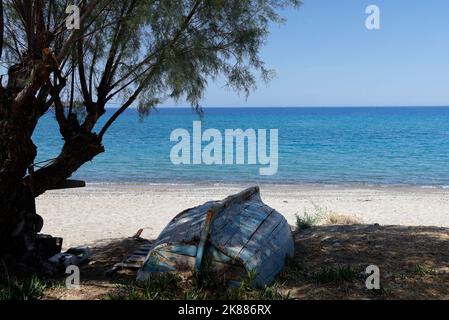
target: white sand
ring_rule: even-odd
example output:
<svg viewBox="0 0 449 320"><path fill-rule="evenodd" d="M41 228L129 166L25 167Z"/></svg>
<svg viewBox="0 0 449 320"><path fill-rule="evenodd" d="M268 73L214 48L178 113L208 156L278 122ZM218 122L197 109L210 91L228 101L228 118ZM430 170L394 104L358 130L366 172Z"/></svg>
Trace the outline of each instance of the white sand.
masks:
<svg viewBox="0 0 449 320"><path fill-rule="evenodd" d="M90 185L86 188L80 189L51 191L37 199L37 210L45 219L44 233L64 237L64 248L76 245L93 244L106 240L133 236L141 227L145 230L142 236L148 238L156 238L165 225L178 213L185 209L201 204L209 200L217 200L248 187L243 185L121 185ZM261 189L263 201L285 215L290 224L295 225L295 214L304 212L306 208L310 213L315 211L314 207L319 207L324 211L354 216L366 223L378 223L384 225L420 225L449 227L449 189L401 188L364 188L262 185Z"/></svg>

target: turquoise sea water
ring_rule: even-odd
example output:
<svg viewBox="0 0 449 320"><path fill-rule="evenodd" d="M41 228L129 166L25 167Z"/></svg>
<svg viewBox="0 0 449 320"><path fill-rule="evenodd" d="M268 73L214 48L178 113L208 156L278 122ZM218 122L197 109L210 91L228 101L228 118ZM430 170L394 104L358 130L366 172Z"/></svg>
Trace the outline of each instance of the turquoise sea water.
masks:
<svg viewBox="0 0 449 320"><path fill-rule="evenodd" d="M417 108L206 108L202 123L203 130L214 128L224 133L224 129L279 129L279 169L275 176L259 176L259 165L174 165L170 160L170 150L176 144L170 141L170 133L177 128L185 128L192 134L192 124L199 116L188 108L162 108L152 113L148 118L141 120L135 110L128 110L111 128L104 140L106 152L84 166L74 176L91 182L153 183L230 182L258 183L267 182L289 184L329 184L449 186L449 108ZM39 149L38 161L53 158L57 155L62 143L53 114L49 113L41 121L33 138ZM108 110L105 119L115 110Z"/></svg>

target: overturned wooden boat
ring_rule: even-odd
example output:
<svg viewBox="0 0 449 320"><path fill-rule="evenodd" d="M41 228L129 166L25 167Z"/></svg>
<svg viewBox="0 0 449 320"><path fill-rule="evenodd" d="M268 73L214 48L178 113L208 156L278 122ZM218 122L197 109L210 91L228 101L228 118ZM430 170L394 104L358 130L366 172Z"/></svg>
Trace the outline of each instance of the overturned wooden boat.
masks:
<svg viewBox="0 0 449 320"><path fill-rule="evenodd" d="M159 236L138 273L137 281L147 281L154 275L171 271L194 270L199 271L207 259L208 268L221 274L230 285L236 285L251 272L254 278L254 285L261 286L272 282L277 274L282 270L288 257L292 257L294 253L294 244L291 230L285 218L279 213L262 202L260 195L259 187L255 186L220 201L211 201L197 207L185 210L176 216L166 227Z"/></svg>

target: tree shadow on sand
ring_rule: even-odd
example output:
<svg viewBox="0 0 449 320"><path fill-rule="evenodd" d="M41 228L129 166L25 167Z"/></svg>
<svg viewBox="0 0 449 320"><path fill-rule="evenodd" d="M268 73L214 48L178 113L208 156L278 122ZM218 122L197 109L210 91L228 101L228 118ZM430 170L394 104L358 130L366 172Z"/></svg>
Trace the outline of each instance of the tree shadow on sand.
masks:
<svg viewBox="0 0 449 320"><path fill-rule="evenodd" d="M295 257L289 266L294 266L300 276L287 283L296 298L353 298L357 299L378 297L388 299L449 299L449 228L365 225L360 225L345 225L319 226L295 232ZM344 267L362 271L359 279L349 283L317 283L315 275L324 268L328 270L338 270ZM382 290L372 291L366 289L364 271L369 264L379 266Z"/></svg>
<svg viewBox="0 0 449 320"><path fill-rule="evenodd" d="M118 239L110 239L98 241L92 246L92 257L89 263L81 267L81 272L85 273L85 279L98 280L104 280L110 278L117 282L117 279L126 280L131 279L129 278L135 279L135 272L124 269L120 269L109 276L105 273L116 264L123 261L135 251L143 245L154 243L154 240L149 240L141 238L137 238L131 237L132 238Z"/></svg>
<svg viewBox="0 0 449 320"><path fill-rule="evenodd" d="M96 242L90 247L92 251L92 255L88 262L83 263L80 267L80 277L81 287L78 289L67 290L62 286L52 288L48 290L45 297L46 299L71 300L92 300L104 298L118 287L135 284L136 272L131 270L121 269L109 276L105 273L117 263L121 262L129 256L140 247L145 244L152 244L153 241L140 238L132 238L108 239L101 240ZM65 277L55 280L65 281Z"/></svg>

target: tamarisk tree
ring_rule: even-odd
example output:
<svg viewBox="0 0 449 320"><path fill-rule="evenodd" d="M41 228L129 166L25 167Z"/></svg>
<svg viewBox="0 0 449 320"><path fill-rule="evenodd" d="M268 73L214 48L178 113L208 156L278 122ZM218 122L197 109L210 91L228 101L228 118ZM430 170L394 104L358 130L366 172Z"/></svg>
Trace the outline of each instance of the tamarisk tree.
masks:
<svg viewBox="0 0 449 320"><path fill-rule="evenodd" d="M221 77L225 78L230 87L247 94L255 85L257 76L267 79L270 75L260 58L259 51L265 40L271 24L282 22L279 12L286 7L300 5L298 0L83 0L76 3L80 10L78 30L69 28L67 7L75 3L67 0L3 0L0 4L0 54L2 75L0 89L0 255L18 257L19 261L36 259L35 235L41 230L43 221L36 213L34 199L67 179L82 165L104 151L102 139L116 119L128 108L137 107L143 115L166 99L184 99L197 109L208 81ZM33 132L41 117L48 112L54 112L63 143L60 153L50 164L38 170L31 170L38 150L32 140ZM112 103L120 103L120 107L98 129L97 122L105 113L105 108Z"/></svg>

